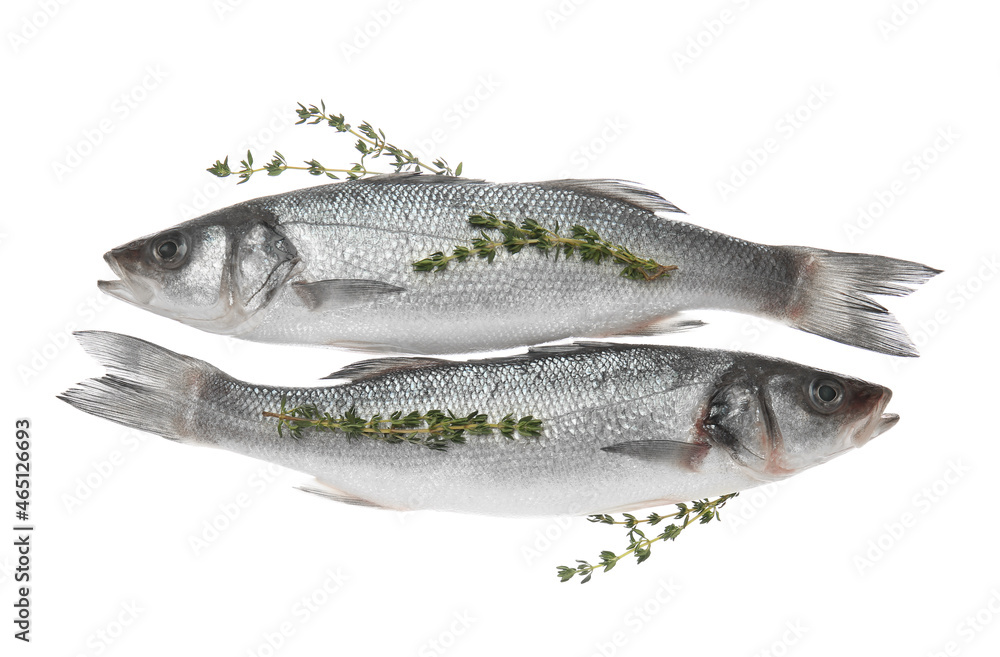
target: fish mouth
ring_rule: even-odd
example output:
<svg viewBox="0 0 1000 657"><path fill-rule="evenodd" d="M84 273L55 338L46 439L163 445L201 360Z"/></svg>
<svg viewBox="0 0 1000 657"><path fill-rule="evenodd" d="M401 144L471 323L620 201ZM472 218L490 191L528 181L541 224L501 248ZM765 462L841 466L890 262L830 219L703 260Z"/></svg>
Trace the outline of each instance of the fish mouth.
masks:
<svg viewBox="0 0 1000 657"><path fill-rule="evenodd" d="M875 428L869 440L878 436L887 431L898 423L900 417L898 414L886 413L881 415L878 425Z"/></svg>
<svg viewBox="0 0 1000 657"><path fill-rule="evenodd" d="M152 299L153 294L152 290L136 284L134 280L129 280L128 274L122 267L117 257L123 251L124 247L120 247L104 254L104 259L115 275L119 276L121 280L100 280L96 283L101 291L113 297L134 305L145 305Z"/></svg>
<svg viewBox="0 0 1000 657"><path fill-rule="evenodd" d="M898 423L900 415L892 413L883 413L891 398L892 393L889 389L884 389L870 420L851 438L855 448L859 448L886 432Z"/></svg>

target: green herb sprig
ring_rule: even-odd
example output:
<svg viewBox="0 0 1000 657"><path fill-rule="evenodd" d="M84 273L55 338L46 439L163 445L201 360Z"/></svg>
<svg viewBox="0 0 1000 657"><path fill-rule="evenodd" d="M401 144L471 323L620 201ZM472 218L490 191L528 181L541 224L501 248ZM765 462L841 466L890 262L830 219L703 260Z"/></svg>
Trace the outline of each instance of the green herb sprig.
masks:
<svg viewBox="0 0 1000 657"><path fill-rule="evenodd" d="M685 528L694 523L705 524L720 518L719 509L739 493L729 493L713 500L706 499L686 504L677 504L677 513L673 515L661 515L654 512L644 519L640 519L630 514L623 514L623 521L606 514L588 516L590 522L613 525L624 525L627 530L628 549L620 554L607 550L600 552L600 561L595 565L583 560L577 560L577 567L558 566L557 575L563 583L577 576L582 578L581 583L587 583L596 569L603 568L605 572L610 571L622 559L630 554L635 556L638 564L644 562L651 554L651 544L663 540L675 540ZM638 526L643 523L654 526L669 518L682 521L678 524L673 523L666 526L661 533L652 538L648 537Z"/></svg>
<svg viewBox="0 0 1000 657"><path fill-rule="evenodd" d="M342 416L337 416L321 411L313 404L306 404L287 410L283 399L279 412L263 412L263 416L277 418L279 437L286 430L295 438L300 438L303 429L312 428L323 431L339 431L345 433L349 439L364 437L392 443L408 443L420 445L435 450L443 450L454 444L465 444L467 435L483 435L497 431L507 439L515 439L519 436L535 437L541 434L542 421L529 415L516 420L512 413L492 424L486 415L474 412L466 416L457 416L450 412L432 410L422 413L415 411L404 415L403 411L396 411L385 417L378 414L366 418L358 415L353 407Z"/></svg>
<svg viewBox="0 0 1000 657"><path fill-rule="evenodd" d="M645 259L637 256L624 246L611 243L592 230L580 225L572 225L570 238L558 235L559 223L551 230L542 226L532 219L526 219L519 225L509 220L501 220L493 213L484 212L470 215L468 223L481 229L480 237L472 240L471 246L456 245L451 254L436 252L425 258L413 263L414 270L422 272L438 272L446 269L451 260L463 262L471 258L480 258L492 263L501 248L514 255L526 247L536 248L547 254L552 252L557 258L560 253L567 258L577 252L582 261L598 264L607 259L616 261L625 266L619 274L628 279L649 281L665 276L668 272L678 269L673 265L663 265L651 259ZM500 232L500 238L496 239L487 234L486 229Z"/></svg>
<svg viewBox="0 0 1000 657"><path fill-rule="evenodd" d="M342 114L337 115L326 112L325 103L321 100L320 106L298 104L296 125L304 124L313 125L323 123L341 133L347 133L356 138L354 147L360 154L360 160L345 168L326 167L315 158L304 162L304 166L290 165L284 155L276 150L270 161L255 169L253 155L248 149L246 159L240 161L240 168L234 171L228 161L228 156L223 160L218 160L206 170L214 175L223 178L234 174L240 178L239 184L247 182L254 173L265 171L268 176L277 176L288 170L302 170L316 176L324 175L332 179L339 179L337 173L351 180L384 172L373 171L368 168L367 158L374 159L385 156L393 160L387 165L395 172L426 172L437 175L462 175L462 162L453 170L444 158L438 158L428 164L411 152L389 143L383 130L377 129L366 121L355 127L347 123Z"/></svg>

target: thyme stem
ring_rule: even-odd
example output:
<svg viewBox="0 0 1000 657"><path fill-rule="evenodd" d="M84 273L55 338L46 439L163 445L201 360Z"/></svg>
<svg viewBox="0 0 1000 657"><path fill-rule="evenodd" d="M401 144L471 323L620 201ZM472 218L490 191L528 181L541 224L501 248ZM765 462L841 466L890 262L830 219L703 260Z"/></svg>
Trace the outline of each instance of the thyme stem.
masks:
<svg viewBox="0 0 1000 657"><path fill-rule="evenodd" d="M462 444L466 442L466 434L477 435L498 431L508 439L515 439L517 435L529 437L539 435L542 427L541 421L528 415L517 419L510 413L498 422L490 422L486 415L475 412L463 417L437 410L431 410L424 413L414 412L404 415L402 411L397 411L386 417L377 414L367 418L358 415L353 408L340 417L321 411L314 405L309 404L286 410L284 399L278 412L263 411L262 416L277 419L279 436L287 429L293 437L299 438L303 429L310 428L323 431L341 431L349 438L362 436L391 443L408 442L439 450L447 448L451 444Z"/></svg>
<svg viewBox="0 0 1000 657"><path fill-rule="evenodd" d="M712 500L706 499L686 504L677 504L677 513L671 516L664 516L653 512L646 519L640 519L630 514L623 514L624 520L616 520L610 515L604 514L588 516L588 520L595 523L614 525L623 525L629 529L627 536L629 543L628 549L620 554L607 550L600 552L600 561L595 565L583 560L577 560L577 567L558 566L557 575L563 583L578 575L582 578L581 583L587 583L596 569L603 568L605 572L609 571L622 559L630 555L635 555L639 564L650 557L652 543L663 540L675 540L685 528L696 522L703 524L720 519L719 509L739 493L730 493ZM659 535L649 538L637 525L647 522L651 527L668 518L683 521L679 524L668 524Z"/></svg>
<svg viewBox="0 0 1000 657"><path fill-rule="evenodd" d="M247 158L240 161L240 168L234 171L228 161L228 156L223 160L217 160L207 171L218 177L238 176L241 184L247 181L254 173L265 172L270 176L277 176L287 170L303 170L313 175L324 175L333 179L339 179L336 174L343 174L351 180L384 172L372 171L367 167L366 158L376 159L382 156L391 156L393 160L388 166L396 172L410 171L417 172L426 171L435 175L449 175L460 176L462 172L462 162L453 171L444 158L435 159L429 164L410 151L389 143L383 130L374 128L367 120L355 128L345 122L344 116L327 113L325 103L321 100L320 106L298 104L296 125L325 123L339 132L348 134L356 139L354 147L361 155L360 160L348 168L333 168L324 166L316 159L304 161L305 166L288 165L286 157L276 150L270 161L259 167L253 167L253 154L247 150Z"/></svg>
<svg viewBox="0 0 1000 657"><path fill-rule="evenodd" d="M669 272L677 269L676 265L663 265L651 259L640 258L625 247L607 241L594 231L579 225L572 226L570 237L560 236L558 222L553 230L544 227L531 219L526 219L519 225L509 220L501 220L492 213L484 212L471 215L468 223L481 229L480 237L472 240L471 246L456 245L451 254L437 252L412 264L415 270L425 272L438 272L444 270L453 259L462 262L474 257L484 259L491 264L501 248L515 255L526 247L534 247L546 253L553 252L557 257L560 252L567 258L574 253L578 253L583 261L590 261L598 264L605 259L611 259L625 266L619 274L628 279L651 281L664 276ZM492 239L485 230L495 230L501 232L502 240Z"/></svg>

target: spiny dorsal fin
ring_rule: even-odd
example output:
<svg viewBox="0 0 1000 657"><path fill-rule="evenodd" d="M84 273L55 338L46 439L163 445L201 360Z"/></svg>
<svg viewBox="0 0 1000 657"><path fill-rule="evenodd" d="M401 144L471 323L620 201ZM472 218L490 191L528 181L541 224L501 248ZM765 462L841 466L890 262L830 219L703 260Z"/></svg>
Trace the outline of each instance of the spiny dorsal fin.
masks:
<svg viewBox="0 0 1000 657"><path fill-rule="evenodd" d="M354 363L334 372L323 378L328 379L345 379L355 382L368 379L391 372L444 364L455 362L443 359L424 357L387 357L364 360Z"/></svg>
<svg viewBox="0 0 1000 657"><path fill-rule="evenodd" d="M400 172L375 175L348 182L361 185L400 184L438 184L442 185L453 184L488 184L485 180L443 175L430 174L421 172Z"/></svg>
<svg viewBox="0 0 1000 657"><path fill-rule="evenodd" d="M636 183L621 180L607 179L564 179L534 183L528 183L551 189L558 189L570 191L580 194L622 202L653 213L660 212L672 212L683 213L685 212L655 192Z"/></svg>

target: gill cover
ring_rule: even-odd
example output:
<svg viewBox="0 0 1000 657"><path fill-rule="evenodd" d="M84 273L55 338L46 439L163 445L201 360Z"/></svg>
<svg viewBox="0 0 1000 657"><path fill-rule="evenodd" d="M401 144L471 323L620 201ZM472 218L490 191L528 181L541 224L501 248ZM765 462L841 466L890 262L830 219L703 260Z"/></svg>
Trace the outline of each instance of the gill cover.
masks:
<svg viewBox="0 0 1000 657"><path fill-rule="evenodd" d="M762 473L768 470L769 463L776 441L780 442L780 431L770 409L762 387L753 381L740 381L723 385L711 399L703 426L714 444L726 449L736 463L757 473Z"/></svg>
<svg viewBox="0 0 1000 657"><path fill-rule="evenodd" d="M248 318L270 302L275 294L293 274L299 261L295 247L269 223L261 221L254 224L242 235L230 260L234 265L234 275L236 295L240 300L243 314Z"/></svg>

